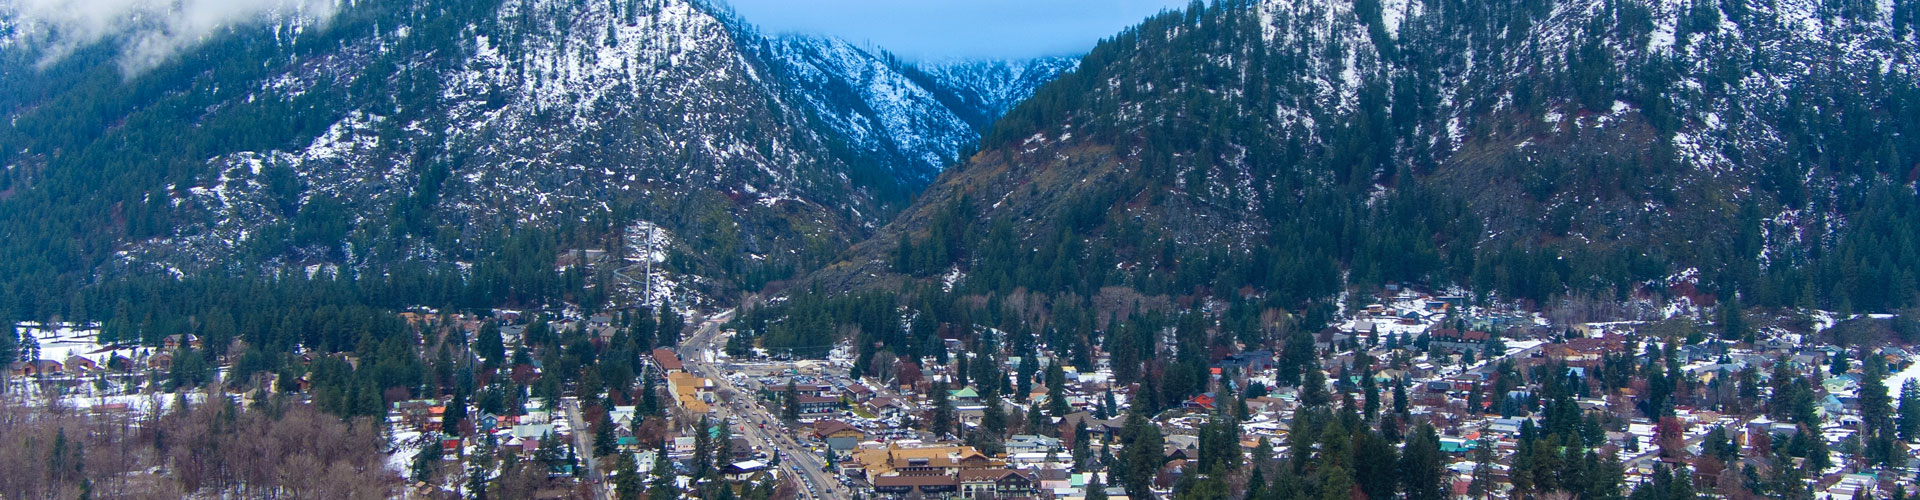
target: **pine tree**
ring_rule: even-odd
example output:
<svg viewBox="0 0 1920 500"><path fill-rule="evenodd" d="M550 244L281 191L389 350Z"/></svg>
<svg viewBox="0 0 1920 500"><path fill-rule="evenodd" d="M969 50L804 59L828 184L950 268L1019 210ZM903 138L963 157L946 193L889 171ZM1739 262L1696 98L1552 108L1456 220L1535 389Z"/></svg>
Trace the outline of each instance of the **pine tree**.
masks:
<svg viewBox="0 0 1920 500"><path fill-rule="evenodd" d="M8 314L0 314L0 364L4 364L10 367L14 361L21 357L18 333L14 322ZM0 394L6 393L10 384L5 383L11 370L0 370Z"/></svg>
<svg viewBox="0 0 1920 500"><path fill-rule="evenodd" d="M1881 356L1870 355L1865 358L1864 369L1859 396L1860 413L1867 432L1871 435L1891 435L1894 430L1892 415L1891 400L1884 380L1888 374L1884 360Z"/></svg>
<svg viewBox="0 0 1920 500"><path fill-rule="evenodd" d="M1058 362L1049 364L1046 380L1048 387L1048 412L1050 416L1057 418L1065 418L1071 409L1065 391L1065 378L1063 370Z"/></svg>
<svg viewBox="0 0 1920 500"><path fill-rule="evenodd" d="M1737 298L1730 300L1720 308L1721 315L1722 339L1732 342L1739 342L1747 339L1749 333L1740 303Z"/></svg>
<svg viewBox="0 0 1920 500"><path fill-rule="evenodd" d="M1902 384L1898 412L1898 434L1901 439L1911 442L1920 439L1920 385L1916 385L1913 380L1909 379Z"/></svg>
<svg viewBox="0 0 1920 500"><path fill-rule="evenodd" d="M484 500L489 498L487 491L488 471L477 461L470 464L468 468L467 499L472 500Z"/></svg>
<svg viewBox="0 0 1920 500"><path fill-rule="evenodd" d="M1830 360L1829 371L1831 375L1838 376L1844 374L1851 370L1851 365L1848 351L1841 349Z"/></svg>
<svg viewBox="0 0 1920 500"><path fill-rule="evenodd" d="M613 454L617 449L618 444L615 429L616 425L607 412L602 412L601 417L594 427L594 457L603 457Z"/></svg>
<svg viewBox="0 0 1920 500"><path fill-rule="evenodd" d="M433 473L442 459L443 447L439 439L432 439L421 448L416 454L412 465L410 477L417 482L431 482Z"/></svg>
<svg viewBox="0 0 1920 500"><path fill-rule="evenodd" d="M1400 461L1400 476L1405 500L1446 500L1445 478L1439 442L1435 429L1430 424L1422 423L1417 426L1407 442Z"/></svg>
<svg viewBox="0 0 1920 500"><path fill-rule="evenodd" d="M1004 401L997 395L989 395L984 398L984 407L982 411L981 429L996 439L1004 435L1006 429L1007 417L1005 411Z"/></svg>
<svg viewBox="0 0 1920 500"><path fill-rule="evenodd" d="M943 381L933 383L929 396L932 400L932 409L931 422L929 430L937 436L945 436L952 432L955 418L954 411L947 388L947 384Z"/></svg>
<svg viewBox="0 0 1920 500"><path fill-rule="evenodd" d="M799 406L799 396L796 383L790 378L783 393L783 397L782 418L789 421L796 421L800 418L801 412Z"/></svg>
<svg viewBox="0 0 1920 500"><path fill-rule="evenodd" d="M1468 494L1471 497L1485 500L1493 492L1494 455L1495 442L1490 435L1483 435L1476 443L1472 456L1475 465L1471 475Z"/></svg>
<svg viewBox="0 0 1920 500"><path fill-rule="evenodd" d="M1090 435L1084 420L1075 423L1073 434L1073 442L1072 453L1075 471L1086 472L1090 455Z"/></svg>
<svg viewBox="0 0 1920 500"><path fill-rule="evenodd" d="M649 500L672 500L679 497L678 493L674 488L674 480L675 474L668 460L669 451L663 442L662 448L656 451L654 463L652 469L653 479L649 487ZM778 466L777 455L774 465Z"/></svg>
<svg viewBox="0 0 1920 500"><path fill-rule="evenodd" d="M489 321L484 323L474 341L474 352L490 365L495 365L502 361L505 355L504 344L502 333L496 322Z"/></svg>
<svg viewBox="0 0 1920 500"><path fill-rule="evenodd" d="M1405 379L1396 379L1393 383L1393 410L1395 414L1404 417L1409 415L1409 406L1408 395L1406 389L1407 385Z"/></svg>
<svg viewBox="0 0 1920 500"><path fill-rule="evenodd" d="M1095 475L1086 485L1086 491L1085 500L1107 500L1108 497L1105 491L1105 487L1099 475Z"/></svg>
<svg viewBox="0 0 1920 500"><path fill-rule="evenodd" d="M713 470L713 445L710 432L711 426L710 418L703 415L698 424L693 430L695 441L695 447L693 463L693 476L696 480L705 479L711 477Z"/></svg>
<svg viewBox="0 0 1920 500"><path fill-rule="evenodd" d="M1017 373L1014 397L1016 402L1025 402L1032 391L1031 381L1038 370L1036 356L1023 356L1017 368Z"/></svg>
<svg viewBox="0 0 1920 500"><path fill-rule="evenodd" d="M1303 370L1300 382L1300 401L1303 406L1318 406L1327 404L1332 400L1326 389L1325 376L1316 362L1310 362Z"/></svg>
<svg viewBox="0 0 1920 500"><path fill-rule="evenodd" d="M621 451L615 466L615 487L618 500L637 500L641 498L644 482L639 476L637 463L633 454L627 451Z"/></svg>
<svg viewBox="0 0 1920 500"><path fill-rule="evenodd" d="M1164 439L1158 427L1137 411L1131 411L1121 433L1124 446L1122 462L1123 482L1130 498L1153 498L1149 487L1152 479L1158 472L1164 460Z"/></svg>

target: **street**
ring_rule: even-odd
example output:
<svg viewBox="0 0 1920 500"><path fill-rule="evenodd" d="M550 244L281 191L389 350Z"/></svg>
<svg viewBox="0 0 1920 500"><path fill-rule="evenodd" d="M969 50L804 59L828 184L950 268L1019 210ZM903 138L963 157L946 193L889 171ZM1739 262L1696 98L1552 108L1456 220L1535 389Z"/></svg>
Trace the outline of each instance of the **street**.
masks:
<svg viewBox="0 0 1920 500"><path fill-rule="evenodd" d="M799 493L802 498L850 498L852 493L837 481L834 474L822 471L823 458L804 447L791 435L781 432L784 428L774 413L760 404L753 393L736 388L710 360L710 356L719 349L719 328L732 314L728 311L719 314L704 323L682 343L679 353L685 366L694 374L712 380L721 391L732 394L733 398L714 408L723 422L728 415L736 416L745 437L755 448L775 450L780 457L780 467L797 478L801 489Z"/></svg>
<svg viewBox="0 0 1920 500"><path fill-rule="evenodd" d="M596 465L589 439L590 433L584 420L578 399L571 399L565 402L566 413L572 427L573 446L588 472L584 477L597 500L609 500L611 496L609 492L611 485L602 476Z"/></svg>

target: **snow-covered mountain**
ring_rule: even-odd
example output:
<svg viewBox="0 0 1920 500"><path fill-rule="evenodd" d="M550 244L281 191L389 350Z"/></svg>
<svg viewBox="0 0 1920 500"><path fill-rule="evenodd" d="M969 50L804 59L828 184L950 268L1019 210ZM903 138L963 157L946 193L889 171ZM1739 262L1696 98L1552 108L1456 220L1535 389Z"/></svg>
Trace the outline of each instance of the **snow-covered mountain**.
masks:
<svg viewBox="0 0 1920 500"><path fill-rule="evenodd" d="M63 213L76 222L72 230L103 242L71 270L162 268L182 272L221 266L241 256L285 264L367 265L404 260L449 263L472 261L485 253L481 243L523 227L559 228L654 223L685 239L687 267L712 275L772 274L826 259L879 224L979 138L982 108L996 115L1046 79L1037 69L1020 82L969 83L962 77L933 80L908 76L915 67L829 38L763 37L745 21L695 0L441 2L430 0L373 0L346 5L326 24L298 18L237 27L152 69L114 81L112 38L63 58L7 24L8 43L0 53L0 111L19 126L0 134L1 163L11 164L0 191L42 190L45 196L0 196L18 214ZM996 91L963 109L951 108L947 86L992 86ZM91 178L116 187L99 191L80 181ZM114 157L113 169L80 158ZM18 231L33 231L25 221L9 221Z"/></svg>
<svg viewBox="0 0 1920 500"><path fill-rule="evenodd" d="M826 289L850 288L891 271L950 283L964 273L987 291L1061 289L1085 295L1120 282L1153 293L1198 287L1265 286L1288 307L1336 295L1344 283L1371 286L1402 281L1446 283L1541 301L1560 294L1665 293L1673 277L1770 304L1890 308L1919 290L1920 247L1910 237L1882 238L1917 223L1915 185L1920 163L1919 4L1869 0L1496 0L1265 0L1209 4L1155 17L1099 44L1074 71L1044 86L996 124L972 162L947 170L902 216L854 251L855 260L822 273Z"/></svg>
<svg viewBox="0 0 1920 500"><path fill-rule="evenodd" d="M784 85L801 93L803 100L826 127L838 133L863 157L886 161L901 175L901 181L918 185L926 184L944 167L955 162L998 117L1060 73L1074 67L1072 58L1045 58L1026 61L963 61L924 65L902 61L882 51L859 47L838 39L800 36L784 36L771 40L768 46Z"/></svg>

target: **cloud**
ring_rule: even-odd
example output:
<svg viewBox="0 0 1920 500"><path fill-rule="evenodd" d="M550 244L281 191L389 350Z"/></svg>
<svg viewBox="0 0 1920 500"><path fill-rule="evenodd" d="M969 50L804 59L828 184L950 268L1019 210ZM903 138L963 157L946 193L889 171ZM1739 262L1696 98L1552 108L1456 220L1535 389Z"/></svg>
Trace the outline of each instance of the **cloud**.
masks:
<svg viewBox="0 0 1920 500"><path fill-rule="evenodd" d="M908 58L927 60L954 59L1009 59L1082 54L1098 41L1165 9L1185 7L1187 0L724 0L741 18L770 32L804 33L830 35L858 43L871 43Z"/></svg>
<svg viewBox="0 0 1920 500"><path fill-rule="evenodd" d="M113 41L122 48L118 61L124 73L131 75L153 68L180 51L197 45L228 28L272 22L299 21L323 23L339 10L338 0L0 0L0 13L10 20L21 38L41 47L41 66L57 62L80 48L104 41Z"/></svg>

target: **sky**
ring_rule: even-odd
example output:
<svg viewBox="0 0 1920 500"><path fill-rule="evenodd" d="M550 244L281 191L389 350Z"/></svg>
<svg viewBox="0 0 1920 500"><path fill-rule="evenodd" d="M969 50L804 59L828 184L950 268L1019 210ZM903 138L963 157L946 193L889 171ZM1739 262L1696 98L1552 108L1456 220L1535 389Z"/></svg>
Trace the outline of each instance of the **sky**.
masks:
<svg viewBox="0 0 1920 500"><path fill-rule="evenodd" d="M723 0L742 18L770 34L791 33L831 35L859 44L874 45L906 58L928 61L960 59L1011 59L1082 54L1098 41L1163 10L1186 6L1188 0Z"/></svg>

